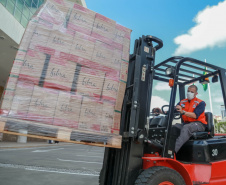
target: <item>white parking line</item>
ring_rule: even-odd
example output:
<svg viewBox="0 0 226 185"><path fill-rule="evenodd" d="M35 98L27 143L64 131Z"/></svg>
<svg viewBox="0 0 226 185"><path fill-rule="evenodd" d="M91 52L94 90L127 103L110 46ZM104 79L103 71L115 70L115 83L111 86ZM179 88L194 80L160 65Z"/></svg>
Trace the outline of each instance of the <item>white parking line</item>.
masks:
<svg viewBox="0 0 226 185"><path fill-rule="evenodd" d="M93 158L91 157L98 158L103 158L103 156L92 156L88 155L90 156L80 155L75 155L77 156L81 157L79 156L84 157L88 157L91 158L89 157Z"/></svg>
<svg viewBox="0 0 226 185"><path fill-rule="evenodd" d="M41 172L59 173L64 174L82 175L89 176L99 176L99 172L97 171L85 170L87 171L83 170L71 170L65 169L49 168L33 166L28 166L12 164L6 164L0 163L0 167L5 168L9 168L20 169L36 171Z"/></svg>
<svg viewBox="0 0 226 185"><path fill-rule="evenodd" d="M101 164L101 165L104 163L100 162L94 162L82 161L78 161L70 160L62 159L56 158L60 161L72 162L77 163L86 163L93 164L91 163L96 164Z"/></svg>
<svg viewBox="0 0 226 185"><path fill-rule="evenodd" d="M35 147L21 148L8 148L10 149L4 148L0 148L0 152L12 151L27 150L41 149L50 148L56 148L60 146L48 146L46 147ZM82 150L83 151L87 149L83 148L85 149L79 148L79 149L75 148L77 150ZM62 147L69 147L72 145L65 145Z"/></svg>
<svg viewBox="0 0 226 185"><path fill-rule="evenodd" d="M42 150L36 150L31 152L49 152L50 151L61 150L65 148L56 148L56 149Z"/></svg>

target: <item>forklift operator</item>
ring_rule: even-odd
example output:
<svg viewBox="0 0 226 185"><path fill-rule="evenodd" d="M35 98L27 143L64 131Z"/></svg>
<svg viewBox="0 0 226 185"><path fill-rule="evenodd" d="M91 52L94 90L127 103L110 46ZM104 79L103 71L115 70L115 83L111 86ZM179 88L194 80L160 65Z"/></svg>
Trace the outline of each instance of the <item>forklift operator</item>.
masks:
<svg viewBox="0 0 226 185"><path fill-rule="evenodd" d="M175 124L174 127L176 127L180 129L180 134L178 138L176 140L175 148L175 152L177 153L184 143L189 140L189 139L192 135L192 133L200 131L205 131L207 124L205 116L205 106L206 106L205 102L197 98L198 90L197 86L193 85L188 86L187 95L187 99L184 99L179 102L176 107L177 111L181 112L183 124Z"/></svg>

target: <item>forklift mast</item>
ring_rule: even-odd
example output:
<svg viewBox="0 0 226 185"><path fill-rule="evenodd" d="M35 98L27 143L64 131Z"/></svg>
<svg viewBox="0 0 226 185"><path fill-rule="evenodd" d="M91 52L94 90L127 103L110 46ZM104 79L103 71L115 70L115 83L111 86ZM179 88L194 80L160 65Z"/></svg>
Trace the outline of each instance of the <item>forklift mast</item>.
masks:
<svg viewBox="0 0 226 185"><path fill-rule="evenodd" d="M127 83L126 88L125 95L122 107L121 118L120 135L122 135L122 149L105 148L105 152L103 166L100 176L100 185L129 185L133 184L140 173L142 169L142 159L144 150L143 141L147 136L147 132L149 125L150 106L151 100L154 75L155 55L156 51L163 47L163 42L157 38L149 35L147 36L143 36L135 41L134 52L130 57Z"/></svg>

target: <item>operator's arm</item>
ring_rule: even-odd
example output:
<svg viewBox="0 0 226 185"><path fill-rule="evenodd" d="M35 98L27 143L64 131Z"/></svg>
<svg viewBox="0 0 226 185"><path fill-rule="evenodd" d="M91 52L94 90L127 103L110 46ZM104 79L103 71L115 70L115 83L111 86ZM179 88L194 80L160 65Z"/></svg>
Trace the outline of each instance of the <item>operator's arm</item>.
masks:
<svg viewBox="0 0 226 185"><path fill-rule="evenodd" d="M194 112L188 112L186 111L184 115L191 118L197 119L200 115L201 114L205 111L205 102L203 101L199 103L199 105L195 108ZM183 112L182 107L179 105L176 106L176 107L179 112L180 110L181 115Z"/></svg>

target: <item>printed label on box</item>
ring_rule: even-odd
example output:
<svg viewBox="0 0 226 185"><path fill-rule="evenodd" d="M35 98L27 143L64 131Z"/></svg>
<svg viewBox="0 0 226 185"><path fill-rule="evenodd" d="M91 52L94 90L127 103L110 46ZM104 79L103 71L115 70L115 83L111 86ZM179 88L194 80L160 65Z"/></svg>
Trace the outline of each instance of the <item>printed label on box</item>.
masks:
<svg viewBox="0 0 226 185"><path fill-rule="evenodd" d="M27 119L31 120L38 121L50 124L52 124L54 114L57 102L58 95L59 91L41 87L37 86L35 86L34 89L30 105L27 117Z"/></svg>
<svg viewBox="0 0 226 185"><path fill-rule="evenodd" d="M104 72L92 69L91 68L81 67L81 69L78 77L77 86L77 90L76 90L79 94L83 95L88 96L100 97L102 91L104 80L105 74Z"/></svg>

